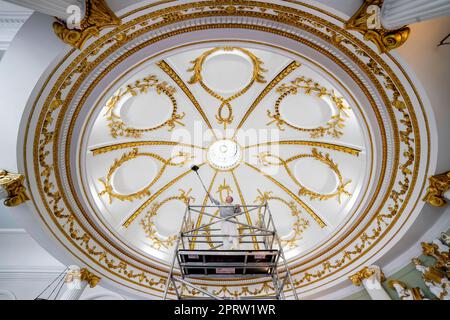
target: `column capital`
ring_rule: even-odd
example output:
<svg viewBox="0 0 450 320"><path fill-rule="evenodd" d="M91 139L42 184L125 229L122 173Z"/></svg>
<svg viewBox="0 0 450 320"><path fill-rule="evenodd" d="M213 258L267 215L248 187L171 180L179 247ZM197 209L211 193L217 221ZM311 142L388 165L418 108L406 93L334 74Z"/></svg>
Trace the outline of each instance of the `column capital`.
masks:
<svg viewBox="0 0 450 320"><path fill-rule="evenodd" d="M411 30L407 27L404 27L393 30L386 30L381 24L381 10L384 0L365 0L362 5L358 10L345 24L345 28L349 30L353 30L357 31L363 35L365 40L373 42L378 48L380 53L384 53L397 48L404 44L408 38Z"/></svg>
<svg viewBox="0 0 450 320"><path fill-rule="evenodd" d="M24 181L24 176L20 174L15 173L11 173L4 170L0 170L0 187L6 195L6 199L4 202L5 205L9 207L17 206L29 200L26 190L25 186L23 185Z"/></svg>
<svg viewBox="0 0 450 320"><path fill-rule="evenodd" d="M443 207L447 202L445 194L450 188L450 171L429 177L429 187L427 188L427 192L423 199L426 202L433 206L438 207Z"/></svg>
<svg viewBox="0 0 450 320"><path fill-rule="evenodd" d="M87 40L92 37L99 36L101 30L110 27L121 25L121 19L116 16L114 12L110 9L105 0L85 0L85 15L79 24L79 28L70 28L65 21L59 20L53 23L53 29L56 35L65 43L77 49L81 49Z"/></svg>
<svg viewBox="0 0 450 320"><path fill-rule="evenodd" d="M362 269L351 276L349 278L355 286L359 286L361 285L363 280L371 278L371 277L379 275L380 279L380 282L382 282L386 279L384 274L378 266L367 266Z"/></svg>
<svg viewBox="0 0 450 320"><path fill-rule="evenodd" d="M89 285L92 289L93 288L98 284L101 279L101 278L97 276L91 272L86 268L82 268L80 271L80 275L81 281L86 281Z"/></svg>

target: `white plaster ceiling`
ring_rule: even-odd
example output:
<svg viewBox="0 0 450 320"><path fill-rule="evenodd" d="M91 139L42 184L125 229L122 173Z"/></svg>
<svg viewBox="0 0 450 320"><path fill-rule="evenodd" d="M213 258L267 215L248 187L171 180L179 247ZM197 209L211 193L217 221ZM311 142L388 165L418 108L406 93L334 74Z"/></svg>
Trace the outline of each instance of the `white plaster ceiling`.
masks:
<svg viewBox="0 0 450 320"><path fill-rule="evenodd" d="M231 193L239 204L260 204L267 197L277 227L289 257L300 255L330 235L354 210L372 167L367 155L366 136L363 122L352 111L360 107L346 100L331 81L326 72L305 61L295 61L281 54L265 50L245 48L227 49L212 47L186 51L167 57L164 61L176 72L187 88L191 91L218 138L208 134L208 128L200 113L179 86L155 63L151 63L119 80L120 88L116 91L117 101L112 97L99 114L90 132L86 162L86 189L90 191L94 212L125 241L146 253L168 261L171 257L175 238L178 234L185 208L182 199L169 200L185 193L194 198L193 205L208 203L205 193L195 174L189 174L178 180L192 165L206 163L199 171L213 196L220 199ZM194 72L190 71L194 60L211 51L215 51L206 57L200 73L206 86L225 99L243 90L252 80L255 67L251 58L260 60L260 81L252 84L249 90L230 102L233 119L225 126L218 118L221 101L205 90L199 83L188 84ZM214 150L213 142L221 139L238 144L242 157L231 170L218 170L209 156ZM127 86L136 87L136 81L143 85L150 76L172 88L177 106L176 113L181 116L172 126L168 125L146 132L119 131L118 125L139 129L155 128L172 118L173 108L170 97L154 88L127 90ZM282 93L276 91L295 80L299 80L297 93L288 94L280 103L279 112L284 122L279 127L267 113L274 112L276 102ZM263 91L286 67L294 63L300 64L268 93ZM246 113L262 92L262 99L249 114L238 131L236 129ZM328 128L334 117L342 117L335 129L322 132L316 128ZM207 223L211 219L195 215L196 223ZM140 215L130 218L139 207L144 209ZM257 215L250 215L251 223L256 224ZM301 190L310 190L318 195L302 193ZM197 244L196 248L206 248L207 244ZM226 118L229 111L224 110L221 117ZM163 161L173 161L166 168ZM336 101L343 104L339 111ZM354 154L349 154L345 148L350 148ZM243 248L254 246L246 243Z"/></svg>

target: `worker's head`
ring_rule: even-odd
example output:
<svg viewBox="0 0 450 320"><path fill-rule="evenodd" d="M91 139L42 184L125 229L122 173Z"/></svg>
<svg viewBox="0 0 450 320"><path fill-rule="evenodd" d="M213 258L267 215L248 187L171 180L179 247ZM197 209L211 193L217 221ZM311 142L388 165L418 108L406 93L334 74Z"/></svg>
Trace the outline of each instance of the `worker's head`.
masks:
<svg viewBox="0 0 450 320"><path fill-rule="evenodd" d="M234 200L232 196L227 196L226 199L226 203L230 204L233 203L233 199Z"/></svg>

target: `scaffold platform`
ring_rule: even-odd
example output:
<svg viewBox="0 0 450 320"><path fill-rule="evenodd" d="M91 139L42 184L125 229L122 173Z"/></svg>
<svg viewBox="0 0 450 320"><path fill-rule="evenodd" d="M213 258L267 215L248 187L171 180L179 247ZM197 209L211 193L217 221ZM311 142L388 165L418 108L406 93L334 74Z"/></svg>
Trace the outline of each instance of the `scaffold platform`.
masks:
<svg viewBox="0 0 450 320"><path fill-rule="evenodd" d="M274 290L273 294L255 297L249 296L241 298L246 300L257 299L274 299L281 300L286 299L285 290L290 287L293 299L298 299L284 252L268 204L240 206L241 212L228 217L220 217L219 210L223 207L236 207L234 206L212 205L206 206L188 205L185 212L177 241L175 245L171 267L166 283L163 299L167 299L170 290L179 300L190 299L215 299L219 300L236 299L235 297L217 296L198 284L199 281L237 279L243 280L257 278L272 282ZM238 237L239 249L229 250L223 250L223 238ZM220 224L225 220L235 225L238 231L232 235L221 233ZM183 288L195 289L200 294L195 297L184 294ZM194 221L199 221L198 216L209 217L209 221L196 226Z"/></svg>

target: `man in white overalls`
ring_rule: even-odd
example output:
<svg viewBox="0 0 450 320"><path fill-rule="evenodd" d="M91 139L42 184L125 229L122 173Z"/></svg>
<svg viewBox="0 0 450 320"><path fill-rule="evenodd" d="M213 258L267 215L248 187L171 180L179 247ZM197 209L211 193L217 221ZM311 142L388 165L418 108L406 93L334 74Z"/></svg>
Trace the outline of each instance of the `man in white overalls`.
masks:
<svg viewBox="0 0 450 320"><path fill-rule="evenodd" d="M239 250L239 246L238 229L236 224L228 220L224 220L221 224L221 231L225 236L221 239L223 239L223 250ZM211 201L216 205L225 205L231 207L220 207L220 217L223 218L229 217L241 212L241 209L239 205L233 205L233 197L227 196L225 200L226 202L222 204L221 202L213 198L209 195ZM236 219L235 217L231 219Z"/></svg>

